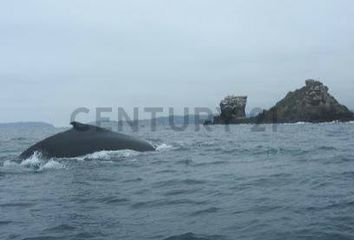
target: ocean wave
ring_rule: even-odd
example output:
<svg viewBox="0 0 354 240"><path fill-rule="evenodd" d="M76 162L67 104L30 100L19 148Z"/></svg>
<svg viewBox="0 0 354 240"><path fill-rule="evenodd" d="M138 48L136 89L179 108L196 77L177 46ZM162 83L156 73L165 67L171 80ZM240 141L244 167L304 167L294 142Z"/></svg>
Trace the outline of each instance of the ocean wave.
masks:
<svg viewBox="0 0 354 240"><path fill-rule="evenodd" d="M179 186L184 185L188 186L195 185L203 185L207 183L207 181L205 180L193 179L187 178L189 179L171 179L159 181L155 183L154 182L154 186L159 188L164 187Z"/></svg>
<svg viewBox="0 0 354 240"><path fill-rule="evenodd" d="M174 147L174 146L163 143L157 146L156 147L156 151L161 152L175 149L178 147Z"/></svg>
<svg viewBox="0 0 354 240"><path fill-rule="evenodd" d="M32 169L37 171L41 171L51 169L60 169L65 168L65 165L53 159L45 160L40 152L35 152L33 155L19 163L11 160L6 160L3 164L3 168L10 169Z"/></svg>
<svg viewBox="0 0 354 240"><path fill-rule="evenodd" d="M50 169L61 169L66 167L61 163L53 160L49 160L49 161L45 163L45 164L41 166L39 170Z"/></svg>
<svg viewBox="0 0 354 240"><path fill-rule="evenodd" d="M261 124L258 125L262 126L262 125L266 126L271 124L272 125L288 126L304 125L312 124L314 123L308 122L300 121L298 122L293 122L277 123Z"/></svg>
<svg viewBox="0 0 354 240"><path fill-rule="evenodd" d="M166 143L153 144L157 152L174 151L186 151L190 150L191 146L192 143L186 141L182 141L181 140L173 142L172 142L168 144Z"/></svg>
<svg viewBox="0 0 354 240"><path fill-rule="evenodd" d="M77 229L74 226L66 224L62 224L49 228L48 228L43 231L50 232L56 232L69 231Z"/></svg>
<svg viewBox="0 0 354 240"><path fill-rule="evenodd" d="M25 159L20 162L11 160L5 160L2 165L3 168L13 168L33 169L37 171L45 170L50 169L58 169L65 168L64 161L73 160L83 161L87 161L98 160L106 162L112 162L112 160L119 160L133 158L145 154L150 154L152 153L170 151L168 150L177 149L174 146L162 143L156 147L156 152L140 152L132 150L117 150L113 151L105 150L92 153L81 156L69 158L53 158L47 159L43 156L41 152L34 152L29 158Z"/></svg>
<svg viewBox="0 0 354 240"><path fill-rule="evenodd" d="M7 225L12 223L12 221L0 221L0 226L3 225Z"/></svg>
<svg viewBox="0 0 354 240"><path fill-rule="evenodd" d="M39 152L34 152L34 154L28 158L24 160L20 163L21 166L26 167L38 168L42 165L43 165L44 160L41 153Z"/></svg>
<svg viewBox="0 0 354 240"><path fill-rule="evenodd" d="M194 200L186 198L187 199L183 198L184 199L160 199L143 201L139 201L132 204L129 206L133 209L146 209L164 206L170 206L185 205L200 206L208 203L208 201L206 200Z"/></svg>
<svg viewBox="0 0 354 240"><path fill-rule="evenodd" d="M87 160L105 160L107 161L117 159L122 159L134 157L144 154L155 153L153 152L140 152L132 150L126 149L122 150L105 150L99 151L81 156L77 157L67 158L65 159L78 160L82 161ZM164 143L161 144L156 146L156 150L157 152L161 152L171 150L176 148L171 145L168 145Z"/></svg>
<svg viewBox="0 0 354 240"><path fill-rule="evenodd" d="M75 157L71 159L82 160L107 160L118 159L135 157L141 155L145 154L156 153L154 152L140 152L132 150L127 149L125 150L119 150L109 151L105 150L96 152L78 157ZM177 148L173 146L163 143L161 144L156 146L156 152L158 152L162 152L172 150Z"/></svg>
<svg viewBox="0 0 354 240"><path fill-rule="evenodd" d="M203 209L195 211L190 214L190 216L197 216L211 213L215 213L219 211L220 209L215 207L211 207L209 208Z"/></svg>
<svg viewBox="0 0 354 240"><path fill-rule="evenodd" d="M219 235L202 235L191 233L185 233L185 234L173 236L163 239L166 240L223 240L227 239L223 236Z"/></svg>
<svg viewBox="0 0 354 240"><path fill-rule="evenodd" d="M100 151L85 155L78 157L74 157L70 159L81 160L110 160L114 159L134 157L142 153L136 151L130 150L118 150L112 151L102 150L104 151Z"/></svg>
<svg viewBox="0 0 354 240"><path fill-rule="evenodd" d="M349 124L347 123L351 124L354 123L354 121L343 122L336 120L332 121L326 122L306 122L302 121L290 123L277 123L275 124L284 125L310 125L310 124L314 125L318 124L319 125L326 125L343 124Z"/></svg>

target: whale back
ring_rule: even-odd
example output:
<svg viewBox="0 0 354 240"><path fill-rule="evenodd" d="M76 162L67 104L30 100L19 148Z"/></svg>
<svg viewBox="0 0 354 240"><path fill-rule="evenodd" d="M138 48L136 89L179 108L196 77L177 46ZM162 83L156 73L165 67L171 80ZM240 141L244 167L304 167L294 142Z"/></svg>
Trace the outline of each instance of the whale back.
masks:
<svg viewBox="0 0 354 240"><path fill-rule="evenodd" d="M118 133L99 127L91 125L79 123L80 122L71 122L72 128L68 130L49 137L37 143L30 147L21 154L19 158L23 159L28 158L36 152L40 152L44 157L48 158L57 157L55 158L75 157L84 155L99 151L108 150L121 150L128 149L142 152L147 151L154 151L155 149L151 144L143 140L123 134Z"/></svg>

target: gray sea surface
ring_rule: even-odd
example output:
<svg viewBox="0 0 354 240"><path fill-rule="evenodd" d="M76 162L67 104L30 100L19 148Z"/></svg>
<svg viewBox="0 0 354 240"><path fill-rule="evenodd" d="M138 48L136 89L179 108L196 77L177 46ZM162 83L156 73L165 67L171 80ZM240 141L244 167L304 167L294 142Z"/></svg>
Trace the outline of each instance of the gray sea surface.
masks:
<svg viewBox="0 0 354 240"><path fill-rule="evenodd" d="M157 147L157 152L143 153L128 151L99 152L77 158L63 159L44 159L38 154L20 162L17 157L22 151L39 140L63 130L31 128L25 129L0 129L0 239L44 239L71 239L186 240L237 239L252 240L317 239L321 240L354 239L354 123L330 123L325 124L280 124L275 128L271 125L265 126L265 131L252 131L252 125L230 126L230 131L225 131L225 126L210 126L211 132L204 129L196 132L193 125L184 131L174 131L166 127L158 127L154 133L148 128L142 128L137 132L129 133L146 139Z"/></svg>

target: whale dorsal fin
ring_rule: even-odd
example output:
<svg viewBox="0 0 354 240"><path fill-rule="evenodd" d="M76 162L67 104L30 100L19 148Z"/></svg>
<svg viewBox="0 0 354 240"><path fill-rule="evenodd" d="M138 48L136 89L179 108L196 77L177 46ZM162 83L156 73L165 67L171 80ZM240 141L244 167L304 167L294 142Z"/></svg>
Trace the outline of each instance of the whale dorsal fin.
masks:
<svg viewBox="0 0 354 240"><path fill-rule="evenodd" d="M107 129L100 127L92 125L82 123L74 121L70 123L73 126L73 130L74 129L78 131L86 131L92 129L90 130L103 131L108 131Z"/></svg>
<svg viewBox="0 0 354 240"><path fill-rule="evenodd" d="M88 130L90 127L90 125L85 124L78 122L74 121L70 123L73 127L75 130L83 131L84 130Z"/></svg>

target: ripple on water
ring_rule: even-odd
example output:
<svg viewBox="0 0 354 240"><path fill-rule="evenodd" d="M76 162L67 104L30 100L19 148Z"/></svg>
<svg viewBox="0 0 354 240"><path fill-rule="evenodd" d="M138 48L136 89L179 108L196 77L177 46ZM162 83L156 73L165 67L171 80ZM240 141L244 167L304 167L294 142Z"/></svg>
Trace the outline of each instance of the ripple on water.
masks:
<svg viewBox="0 0 354 240"><path fill-rule="evenodd" d="M159 200L154 200L137 202L131 205L131 208L135 209L148 208L165 206L174 205L202 205L208 203L208 201L206 200L202 200L182 199L157 199Z"/></svg>
<svg viewBox="0 0 354 240"><path fill-rule="evenodd" d="M198 216L207 214L211 213L215 213L219 211L220 209L216 207L211 207L209 208L208 208L200 210L195 211L190 214L190 216Z"/></svg>
<svg viewBox="0 0 354 240"><path fill-rule="evenodd" d="M0 226L3 225L7 225L12 223L12 221L0 221Z"/></svg>
<svg viewBox="0 0 354 240"><path fill-rule="evenodd" d="M138 177L137 178L125 179L121 182L126 183L132 183L141 182L144 180L142 178Z"/></svg>
<svg viewBox="0 0 354 240"><path fill-rule="evenodd" d="M172 196L179 195L188 194L192 194L197 192L201 189L192 188L194 189L180 189L170 190L168 191L163 194L165 196Z"/></svg>
<svg viewBox="0 0 354 240"><path fill-rule="evenodd" d="M22 133L7 142L4 151L0 150L0 233L0 239L70 239L209 240L234 239L331 239L352 239L354 222L353 213L354 205L353 198L354 160L353 149L354 124L344 126L346 131L337 131L334 125L290 127L280 125L278 133L259 134L241 130L235 134L226 134L216 129L206 135L186 131L176 134L166 131L145 134L159 143L157 151L150 153L120 152L102 152L80 158L68 159L27 159L22 162L12 161L25 146L27 140L17 139ZM327 137L326 128L333 128L333 137ZM242 130L245 126L236 126L230 128ZM57 170L62 164L65 170ZM171 145L163 144L167 140ZM35 215L36 223L32 222Z"/></svg>
<svg viewBox="0 0 354 240"><path fill-rule="evenodd" d="M23 202L14 202L10 203L6 203L0 204L0 207L12 207L17 208L17 207L21 208L21 207L25 208L34 206L36 205L35 203Z"/></svg>
<svg viewBox="0 0 354 240"><path fill-rule="evenodd" d="M165 180L154 183L154 187L168 187L184 185L196 185L205 184L208 182L204 180L194 179L172 179L170 180Z"/></svg>
<svg viewBox="0 0 354 240"><path fill-rule="evenodd" d="M62 239L61 237L49 236L39 236L35 237L28 237L21 239L24 240L53 240Z"/></svg>
<svg viewBox="0 0 354 240"><path fill-rule="evenodd" d="M203 162L202 162L194 164L195 167L212 166L215 165L224 165L229 163L229 161L221 160L215 160L217 161Z"/></svg>
<svg viewBox="0 0 354 240"><path fill-rule="evenodd" d="M47 228L43 231L50 232L58 232L67 231L71 231L77 229L74 226L66 224L61 224L54 227L48 228Z"/></svg>
<svg viewBox="0 0 354 240"><path fill-rule="evenodd" d="M185 234L168 237L163 240L226 240L226 237L219 235L202 235L191 233L185 233Z"/></svg>
<svg viewBox="0 0 354 240"><path fill-rule="evenodd" d="M105 197L97 199L96 201L99 202L109 204L115 205L118 204L123 204L129 202L129 199L127 198L121 198L114 196L108 196L110 197Z"/></svg>

